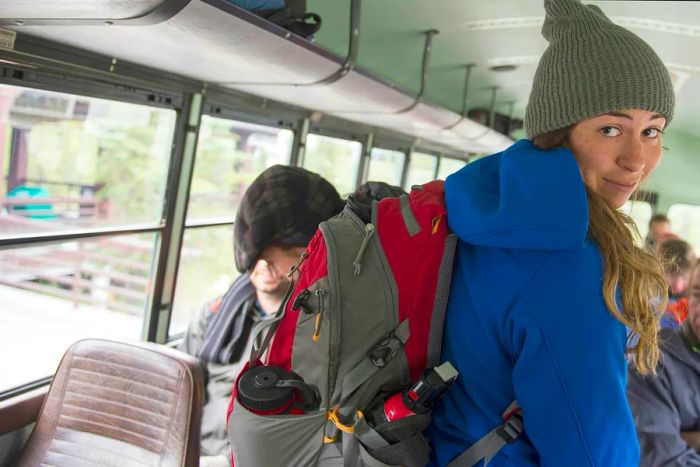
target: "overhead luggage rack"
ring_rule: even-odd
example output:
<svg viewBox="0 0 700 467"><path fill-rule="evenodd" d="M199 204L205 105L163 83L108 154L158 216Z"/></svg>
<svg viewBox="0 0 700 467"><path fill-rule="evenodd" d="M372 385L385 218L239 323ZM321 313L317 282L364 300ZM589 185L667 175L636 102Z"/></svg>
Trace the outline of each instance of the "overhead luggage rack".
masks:
<svg viewBox="0 0 700 467"><path fill-rule="evenodd" d="M209 87L232 89L339 117L348 120L395 131L461 152L496 152L510 145L511 139L471 120L463 119L456 113L428 102L355 65L350 58L341 57L305 39L223 0L125 0L118 2L103 0L42 0L29 3L23 0L5 0L0 5L0 27L107 56L117 59L110 71L118 73L121 62L145 66L204 83Z"/></svg>

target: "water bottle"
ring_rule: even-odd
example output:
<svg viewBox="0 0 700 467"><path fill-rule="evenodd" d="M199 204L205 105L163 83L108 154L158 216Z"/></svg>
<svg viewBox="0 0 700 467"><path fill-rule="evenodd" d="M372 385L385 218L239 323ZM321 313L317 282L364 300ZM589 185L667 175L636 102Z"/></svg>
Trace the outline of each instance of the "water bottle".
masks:
<svg viewBox="0 0 700 467"><path fill-rule="evenodd" d="M375 425L396 420L409 416L426 413L431 410L435 401L445 393L458 376L458 372L448 361L437 367L426 369L416 383L403 392L396 393L390 396L385 400L381 410L374 411L373 416Z"/></svg>
<svg viewBox="0 0 700 467"><path fill-rule="evenodd" d="M320 402L320 396L316 387L308 384L296 373L277 366L269 365L258 365L250 368L240 377L237 383L237 396L239 403L252 412L262 415L291 414L302 414L318 409Z"/></svg>

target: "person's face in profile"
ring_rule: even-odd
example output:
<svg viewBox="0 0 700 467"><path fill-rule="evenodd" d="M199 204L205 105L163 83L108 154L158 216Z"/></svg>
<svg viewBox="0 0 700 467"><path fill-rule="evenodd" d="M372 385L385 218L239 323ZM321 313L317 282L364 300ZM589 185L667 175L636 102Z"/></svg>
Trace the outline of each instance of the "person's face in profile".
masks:
<svg viewBox="0 0 700 467"><path fill-rule="evenodd" d="M581 121L572 128L568 135L569 147L574 154L587 187L605 199L615 208L621 207L658 166L662 155L662 132L667 120L662 116L650 111L635 109L625 109L618 111L610 112Z"/></svg>
<svg viewBox="0 0 700 467"><path fill-rule="evenodd" d="M687 319L694 334L700 339L700 267L695 267L691 278L688 290L688 315Z"/></svg>
<svg viewBox="0 0 700 467"><path fill-rule="evenodd" d="M665 273L665 277L673 295L677 297L685 296L687 294L690 280L689 271L685 270L686 271L682 271L671 273Z"/></svg>
<svg viewBox="0 0 700 467"><path fill-rule="evenodd" d="M270 245L263 250L255 264L250 274L250 278L253 285L257 291L265 293L283 296L288 286L289 282L287 278L287 274L291 268L299 259L302 253L305 251L305 247L298 246Z"/></svg>
<svg viewBox="0 0 700 467"><path fill-rule="evenodd" d="M671 232L670 223L663 221L657 222L652 222L649 228L649 233L651 237L657 240L663 236Z"/></svg>

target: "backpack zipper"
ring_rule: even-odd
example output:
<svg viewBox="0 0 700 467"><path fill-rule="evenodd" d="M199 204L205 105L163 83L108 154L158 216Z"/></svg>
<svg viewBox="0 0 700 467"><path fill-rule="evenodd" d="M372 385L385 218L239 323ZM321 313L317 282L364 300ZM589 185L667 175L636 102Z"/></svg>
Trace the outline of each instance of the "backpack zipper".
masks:
<svg viewBox="0 0 700 467"><path fill-rule="evenodd" d="M323 297L325 294L325 289L317 289L314 294L317 296L318 302L317 314L314 328L314 332L312 338L313 341L316 342L320 339L320 329L322 320L323 308Z"/></svg>
<svg viewBox="0 0 700 467"><path fill-rule="evenodd" d="M399 314L398 307L398 293L389 264L380 242L375 243L375 251L377 255L378 264L381 270L380 277L384 285L384 289L387 293L386 297L389 308L387 311L387 333L392 332L398 325L398 318ZM350 209L346 207L345 212L350 218L359 230L366 228L366 224ZM372 211L372 221L371 221L376 231L377 219L377 210L376 201L374 201Z"/></svg>
<svg viewBox="0 0 700 467"><path fill-rule="evenodd" d="M376 230L374 224L370 223L366 223L364 230L364 237L361 245L357 255L353 262L354 270L354 276L359 276L361 272L361 263L370 241L372 237Z"/></svg>

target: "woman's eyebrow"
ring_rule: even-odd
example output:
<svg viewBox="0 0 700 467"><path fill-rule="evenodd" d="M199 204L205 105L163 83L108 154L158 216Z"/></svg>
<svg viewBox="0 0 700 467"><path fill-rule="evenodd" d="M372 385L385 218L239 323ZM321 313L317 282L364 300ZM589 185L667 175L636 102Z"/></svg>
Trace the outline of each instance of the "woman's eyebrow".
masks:
<svg viewBox="0 0 700 467"><path fill-rule="evenodd" d="M632 120L633 118L628 114L621 112L614 111L610 111L603 114L601 115L606 115L620 117L626 118Z"/></svg>
<svg viewBox="0 0 700 467"><path fill-rule="evenodd" d="M631 116L623 112L615 111L611 111L603 114L601 115L606 115L620 117L632 120L634 118ZM649 120L653 120L661 118L666 118L666 117L660 114L653 114L649 119Z"/></svg>

